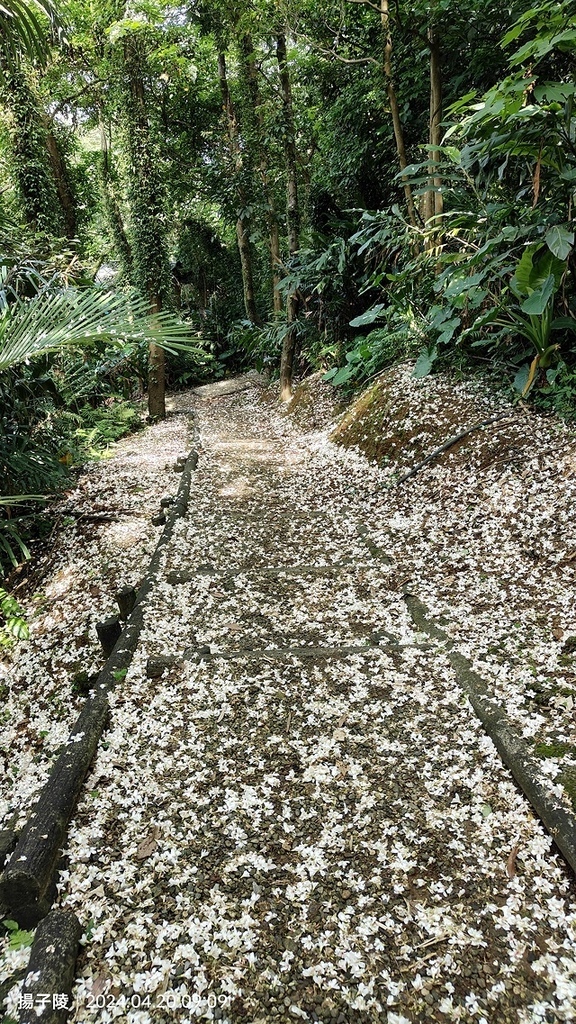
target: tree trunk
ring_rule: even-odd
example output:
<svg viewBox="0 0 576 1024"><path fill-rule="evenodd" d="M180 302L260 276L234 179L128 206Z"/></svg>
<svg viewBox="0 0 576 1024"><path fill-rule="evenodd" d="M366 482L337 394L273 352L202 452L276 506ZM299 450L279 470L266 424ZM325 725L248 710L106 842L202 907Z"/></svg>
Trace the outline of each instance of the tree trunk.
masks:
<svg viewBox="0 0 576 1024"><path fill-rule="evenodd" d="M430 110L429 137L430 147L440 147L441 141L442 99L442 84L440 40L436 29L432 26L428 32L428 37L430 49ZM428 193L429 197L427 213L427 218L431 223L433 241L437 240L441 227L441 216L443 212L443 198L440 190L442 182L437 168L440 158L438 148L430 149L431 165L431 172L430 176L433 189Z"/></svg>
<svg viewBox="0 0 576 1024"><path fill-rule="evenodd" d="M104 124L100 122L101 140L100 184L105 216L117 256L120 262L123 275L130 281L132 277L133 261L130 243L127 236L123 218L115 193L108 138Z"/></svg>
<svg viewBox="0 0 576 1024"><path fill-rule="evenodd" d="M56 138L50 127L47 125L46 136L46 145L65 225L67 238L73 241L76 237L76 210L74 197L70 183L68 171Z"/></svg>
<svg viewBox="0 0 576 1024"><path fill-rule="evenodd" d="M241 62L240 67L244 76L251 109L253 113L254 131L258 151L260 179L262 183L267 222L270 259L273 308L275 313L282 313L283 306L282 297L279 291L281 259L278 218L268 172L268 157L263 139L264 127L262 112L262 103L255 61L255 52L251 36L247 32L240 41Z"/></svg>
<svg viewBox="0 0 576 1024"><path fill-rule="evenodd" d="M8 129L10 141L10 153L12 168L19 195L23 215L31 229L36 232L59 236L65 234L65 223L47 146L46 117L39 100L23 69L17 66L9 67L0 49L0 61L7 86L2 98L8 110Z"/></svg>
<svg viewBox="0 0 576 1024"><path fill-rule="evenodd" d="M236 192L239 210L236 226L236 232L241 265L245 311L248 319L256 325L260 325L261 321L256 307L252 254L250 243L250 218L246 212L248 205L248 198L241 180L243 165L238 122L228 85L225 55L221 51L218 55L218 64L219 80L223 106L226 116L230 149L236 176Z"/></svg>
<svg viewBox="0 0 576 1024"><path fill-rule="evenodd" d="M279 288L281 279L280 270L282 262L281 258L280 239L278 220L275 209L272 207L269 212L269 223L270 249L272 273L273 307L275 314L280 314L283 309L282 297Z"/></svg>
<svg viewBox="0 0 576 1024"><path fill-rule="evenodd" d="M147 66L147 59L142 39L126 39L123 47L125 86L126 139L130 161L130 179L128 185L131 219L131 245L133 261L133 282L140 292L148 298L151 315L157 314L171 297L171 279L166 248L164 208L164 186L158 170L159 163L153 128L148 111L144 74ZM148 406L150 419L154 420L165 417L165 351L152 342L149 347L148 378Z"/></svg>
<svg viewBox="0 0 576 1024"><path fill-rule="evenodd" d="M389 0L380 0L381 21L384 43L383 63L387 93L392 119L398 159L400 170L404 171L408 165L406 153L403 128L400 116L398 101L393 77L392 58L392 40L390 28L389 7ZM402 176L403 185L409 221L413 227L417 227L416 213L411 186L406 177Z"/></svg>
<svg viewBox="0 0 576 1024"><path fill-rule="evenodd" d="M166 370L164 349L151 341L148 352L148 413L151 420L163 419L166 415L165 394L165 382ZM152 313L158 313L161 309L161 301L160 296L156 295L152 305Z"/></svg>
<svg viewBox="0 0 576 1024"><path fill-rule="evenodd" d="M287 58L285 33L281 30L277 35L277 54L282 98L287 198L287 221L289 256L293 257L298 253L300 244L300 214L298 193L297 160L291 86ZM297 343L297 334L296 323L299 311L298 297L295 290L287 297L287 319L288 327L283 342L280 371L280 399L284 402L290 401L292 394L293 374Z"/></svg>

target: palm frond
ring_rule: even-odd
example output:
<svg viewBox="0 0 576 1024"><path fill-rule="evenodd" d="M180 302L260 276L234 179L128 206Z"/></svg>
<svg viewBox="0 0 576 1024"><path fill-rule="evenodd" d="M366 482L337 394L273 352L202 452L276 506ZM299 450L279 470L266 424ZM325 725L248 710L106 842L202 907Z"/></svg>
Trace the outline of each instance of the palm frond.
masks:
<svg viewBox="0 0 576 1024"><path fill-rule="evenodd" d="M26 503L30 501L46 501L47 499L46 495L30 494L25 495L7 496L0 496L0 506L10 506L10 507Z"/></svg>
<svg viewBox="0 0 576 1024"><path fill-rule="evenodd" d="M18 66L21 56L25 56L33 60L44 61L48 50L49 43L46 19L54 25L56 18L56 10L52 0L0 0L0 81L5 81L10 72Z"/></svg>
<svg viewBox="0 0 576 1024"><path fill-rule="evenodd" d="M154 343L168 350L180 349L199 353L199 348L191 343L189 326L179 321L171 313L163 312L150 317L146 300L132 293L101 292L95 289L82 290L68 289L62 292L41 294L29 300L17 302L4 309L0 316L0 371L43 354L67 348L84 347L97 341L122 344L128 341Z"/></svg>

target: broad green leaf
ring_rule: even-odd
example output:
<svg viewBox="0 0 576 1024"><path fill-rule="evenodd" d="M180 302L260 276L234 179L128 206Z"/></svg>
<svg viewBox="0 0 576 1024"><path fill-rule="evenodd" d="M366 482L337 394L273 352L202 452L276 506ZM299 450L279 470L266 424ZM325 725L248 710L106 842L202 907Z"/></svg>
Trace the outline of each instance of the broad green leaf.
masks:
<svg viewBox="0 0 576 1024"><path fill-rule="evenodd" d="M532 278L532 286L539 289L544 283L549 274L554 278L554 290L558 289L566 269L566 262L561 260L549 251L545 251L543 255L536 261L534 261L534 266Z"/></svg>
<svg viewBox="0 0 576 1024"><path fill-rule="evenodd" d="M553 48L553 44L551 40L537 42L536 40L530 40L519 48L509 59L509 63L511 67L523 64L530 58L540 58L550 52Z"/></svg>
<svg viewBox="0 0 576 1024"><path fill-rule="evenodd" d="M484 270L475 274L468 275L461 271L457 271L453 278L449 283L444 292L445 298L450 298L467 292L471 289L480 284L484 276Z"/></svg>
<svg viewBox="0 0 576 1024"><path fill-rule="evenodd" d="M530 373L530 364L525 364L519 368L514 378L513 385L516 391L521 394L523 393L527 385Z"/></svg>
<svg viewBox="0 0 576 1024"><path fill-rule="evenodd" d="M549 82L540 84L534 88L533 93L534 97L538 103L546 102L552 102L565 103L568 98L573 96L576 90L576 86L571 83L552 83Z"/></svg>
<svg viewBox="0 0 576 1024"><path fill-rule="evenodd" d="M572 47L576 41L576 29L567 29L551 38L551 46L557 46L563 51ZM569 46L565 45L569 43Z"/></svg>
<svg viewBox="0 0 576 1024"><path fill-rule="evenodd" d="M562 330L567 330L576 331L576 319L567 316L554 319L551 324L551 331Z"/></svg>
<svg viewBox="0 0 576 1024"><path fill-rule="evenodd" d="M455 317L443 324L443 329L437 339L436 345L448 343L453 337L455 332L460 325L460 317Z"/></svg>
<svg viewBox="0 0 576 1024"><path fill-rule="evenodd" d="M341 384L345 383L352 377L353 373L353 368L351 365L340 368L332 379L331 382L333 386L337 386Z"/></svg>
<svg viewBox="0 0 576 1024"><path fill-rule="evenodd" d="M423 349L420 353L416 361L412 375L413 378L420 379L428 376L431 371L434 362L438 355L438 351L436 347L429 349Z"/></svg>
<svg viewBox="0 0 576 1024"><path fill-rule="evenodd" d="M528 315L533 316L539 316L543 314L554 293L555 282L553 275L549 275L545 280L541 287L533 291L531 295L522 303L521 310Z"/></svg>
<svg viewBox="0 0 576 1024"><path fill-rule="evenodd" d="M11 931L9 942L9 949L14 950L19 950L19 949L31 946L34 938L34 931L23 930Z"/></svg>
<svg viewBox="0 0 576 1024"><path fill-rule="evenodd" d="M554 225L545 233L545 241L550 251L559 259L563 261L567 259L574 244L574 231L570 229L567 225Z"/></svg>
<svg viewBox="0 0 576 1024"><path fill-rule="evenodd" d="M531 244L526 247L517 265L511 283L511 287L514 293L519 296L529 296L532 292L541 288L549 276L553 276L555 288L558 288L562 275L565 270L565 263L557 258L551 251L547 251L537 261L534 256L541 248L541 244L537 242Z"/></svg>
<svg viewBox="0 0 576 1024"><path fill-rule="evenodd" d="M357 327L372 323L379 318L383 310L386 308L384 304L377 304L376 306L372 307L363 314L355 318L348 324L353 327Z"/></svg>
<svg viewBox="0 0 576 1024"><path fill-rule="evenodd" d="M19 617L9 617L6 622L4 628L6 632L18 639L29 639L29 628L25 621Z"/></svg>

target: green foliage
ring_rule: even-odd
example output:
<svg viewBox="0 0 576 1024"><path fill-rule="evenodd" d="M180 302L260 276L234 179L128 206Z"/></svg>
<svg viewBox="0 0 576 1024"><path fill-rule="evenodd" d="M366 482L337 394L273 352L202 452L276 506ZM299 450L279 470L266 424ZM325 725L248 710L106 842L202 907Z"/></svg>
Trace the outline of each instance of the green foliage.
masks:
<svg viewBox="0 0 576 1024"><path fill-rule="evenodd" d="M4 919L2 923L9 933L9 943L8 948L11 950L18 950L22 948L31 946L34 938L34 931L22 930L17 923L9 919Z"/></svg>
<svg viewBox="0 0 576 1024"><path fill-rule="evenodd" d="M76 418L81 424L71 431L69 436L70 462L79 462L98 457L107 451L110 445L126 434L140 428L142 424L141 413L136 406L129 402L109 400L107 404L94 409L84 404Z"/></svg>
<svg viewBox="0 0 576 1024"><path fill-rule="evenodd" d="M558 758L562 757L567 753L574 749L570 744L558 741L557 742L545 743L536 743L534 749L536 754L543 758Z"/></svg>
<svg viewBox="0 0 576 1024"><path fill-rule="evenodd" d="M353 321L351 326L360 326L376 319L385 321L385 325L372 330L364 336L356 337L354 346L345 353L345 366L329 370L322 379L335 385L364 385L373 377L388 366L414 356L423 339L423 325L416 318L413 311L400 312L393 306L386 309L379 305Z"/></svg>
<svg viewBox="0 0 576 1024"><path fill-rule="evenodd" d="M191 342L189 329L183 322L179 322L167 311L150 316L148 303L144 298L129 292L106 292L95 289L67 289L63 291L40 293L30 300L15 303L5 308L0 314L0 371L42 354L104 341L122 346L126 340L142 343L154 342L170 351L175 349L198 350Z"/></svg>
<svg viewBox="0 0 576 1024"><path fill-rule="evenodd" d="M227 333L225 347L223 351L218 352L217 358L223 370L235 367L248 367L253 366L260 371L268 365L276 363L283 335L284 327L283 323L273 323L267 328L263 329L244 318L233 323Z"/></svg>
<svg viewBox="0 0 576 1024"><path fill-rule="evenodd" d="M11 147L10 160L19 191L23 213L33 231L56 236L64 235L65 226L54 177L47 155L47 129L46 120L41 111L39 100L27 75L21 67L15 67L6 77L9 118L8 122Z"/></svg>
<svg viewBox="0 0 576 1024"><path fill-rule="evenodd" d="M189 343L190 329L167 312L149 318L147 301L130 293L110 293L72 288L53 290L49 285L26 299L12 298L0 313L0 460L2 475L0 507L0 566L15 565L29 554L26 538L35 522L32 499L21 494L23 488L41 495L57 490L70 463L96 455L137 422L138 416L133 407L116 403L98 412L94 409L107 393L104 381L119 374L119 363L130 362L150 339L175 350L199 351ZM91 345L96 360L87 364L78 360L74 368L70 354Z"/></svg>
<svg viewBox="0 0 576 1024"><path fill-rule="evenodd" d="M442 184L443 206L442 222L424 225L417 231L404 222L398 206L389 213L366 214L354 240L374 267L370 283L376 301L351 323L358 328L379 320L386 313L386 287L394 288L395 302L405 312L416 311L424 342L415 365L415 376L423 376L457 356L473 362L480 358L507 365L510 379L525 396L532 387L548 403L562 396L564 406L572 356L568 343L576 322L568 275L573 272L574 233L571 222L572 189L576 176L576 159L571 145L566 144L576 128L572 110L575 87L570 81L550 81L543 65L541 78L523 69L517 53L510 62L513 70L478 99L470 92L451 109L458 120L446 133L446 143L434 151L439 157L433 173ZM556 20L554 31L533 11L518 22L518 32L538 30L526 49L542 63L558 42L568 43ZM363 364L371 357L366 347L346 354L347 365L331 376L334 381L363 380ZM416 202L426 196L430 188L430 157L406 169ZM538 33L546 34L546 46L539 46Z"/></svg>
<svg viewBox="0 0 576 1024"><path fill-rule="evenodd" d="M50 24L56 26L56 10L50 0L2 0L0 11L0 52L2 56L0 63L0 83L6 86L6 79L10 72L18 68L23 56L43 63L48 53L48 36L47 29Z"/></svg>
<svg viewBox="0 0 576 1024"><path fill-rule="evenodd" d="M160 170L160 158L155 128L149 111L150 103L146 85L150 71L149 51L154 39L146 18L126 21L112 26L111 35L118 29L112 42L116 42L115 53L122 84L121 93L124 137L129 167L127 194L130 213L129 236L131 254L130 279L135 288L156 308L171 304L171 288L167 244L166 199L163 179Z"/></svg>
<svg viewBox="0 0 576 1024"><path fill-rule="evenodd" d="M14 640L29 639L29 630L22 610L17 601L2 588L0 588L0 648L10 646Z"/></svg>
<svg viewBox="0 0 576 1024"><path fill-rule="evenodd" d="M0 456L11 480L20 475L30 493L56 487L64 443L100 447L108 436L107 412L97 429L93 408L116 391L128 398L146 377L145 345L152 340L138 313L121 310L121 292L109 297L109 312L86 311L87 336L78 323L94 263L111 260L143 298L142 310L180 305L190 336L200 336L216 376L250 364L275 370L288 325L272 308L270 230L277 225L282 298L297 294L300 369L323 367L334 384L357 387L395 359L414 358L417 377L449 364L490 369L548 408L569 409L576 364L572 335L576 313L573 205L576 174L573 57L576 25L574 0L505 7L488 0L464 8L452 0L426 6L402 1L390 6L394 80L409 167L401 176L383 69L381 21L371 4L332 5L321 11L305 0L282 10L287 30L300 196L300 252L287 257L285 127L270 12L257 4L226 8L213 2L177 12L159 1L95 8L80 0L67 7L69 46L56 48L42 75L21 53L39 43L50 12L44 1L10 0L0 14L0 36L13 34L4 61L13 86L4 101L0 140L0 194L4 212L38 231L62 234L67 223L65 197L46 143L55 133L71 181L78 235L66 264L79 270L72 290L30 261L15 268L1 233L0 353L14 369L9 383L29 392L30 422L16 410L1 421ZM262 330L244 321L236 221L248 226ZM430 145L430 31L440 38L445 135L441 145ZM239 143L231 147L218 78L218 53L224 54ZM169 371L170 386L195 382L202 357L177 354ZM409 223L403 186L408 175L417 214ZM83 369L74 354L89 334L91 355ZM440 193L444 209L429 223L430 200ZM27 356L50 353L31 375ZM64 345L69 351L67 367L53 353Z"/></svg>

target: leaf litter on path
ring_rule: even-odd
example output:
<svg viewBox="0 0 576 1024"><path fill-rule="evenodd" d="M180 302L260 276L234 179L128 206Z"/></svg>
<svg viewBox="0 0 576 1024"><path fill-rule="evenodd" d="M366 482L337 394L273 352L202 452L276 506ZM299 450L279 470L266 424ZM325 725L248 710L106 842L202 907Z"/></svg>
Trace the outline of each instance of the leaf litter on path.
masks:
<svg viewBox="0 0 576 1024"><path fill-rule="evenodd" d="M397 581L409 574L446 613L445 597L434 589L441 549L439 538L457 527L451 516L423 536L415 532L434 507L422 481L414 482L411 499L387 486L391 474L328 442L324 429L311 434L262 401L256 388L207 403L196 398L203 451L187 517L179 522L165 557L165 578L184 569L192 574L188 582L160 585L130 672L112 696L112 725L91 772L69 838L70 867L61 875L59 902L92 924L78 968L76 1020L159 1022L174 1020L375 1022L474 1021L522 1022L576 1019L574 883L471 712L442 650L412 628ZM146 678L147 659L162 654L179 658L159 680ZM390 562L367 550L357 526L363 524ZM105 973L110 979L104 1007L90 997ZM296 646L315 652L270 659L267 651ZM361 643L361 652L337 654ZM500 573L509 556L500 550Z"/></svg>

